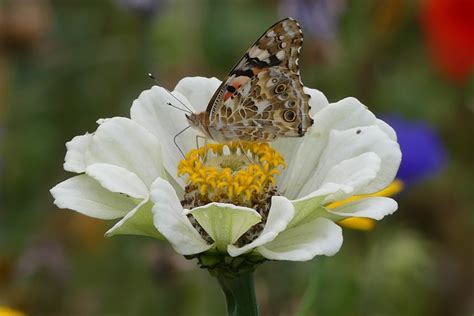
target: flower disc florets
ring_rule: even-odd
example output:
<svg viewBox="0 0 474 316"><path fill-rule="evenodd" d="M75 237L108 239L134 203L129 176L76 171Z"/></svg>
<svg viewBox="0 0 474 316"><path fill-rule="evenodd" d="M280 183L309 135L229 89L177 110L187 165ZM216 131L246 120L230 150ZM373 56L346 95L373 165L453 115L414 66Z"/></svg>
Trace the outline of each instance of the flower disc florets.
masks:
<svg viewBox="0 0 474 316"><path fill-rule="evenodd" d="M192 149L178 165L178 176L186 176L185 194L182 203L183 207L190 209L213 202L229 203L255 209L262 217L262 222L258 224L239 240L239 243L246 243L256 238L266 222L272 196L278 195L275 176L280 174L280 169L285 167L285 161L281 155L265 143L232 142L225 144L208 144L197 149Z"/></svg>
<svg viewBox="0 0 474 316"><path fill-rule="evenodd" d="M280 173L279 167L286 167L282 156L265 143L247 143L233 142L226 144L208 144L198 149L191 150L179 164L178 171L178 176L186 176L186 189L188 198L192 197L200 205L199 201L210 202L208 201L225 202L251 207L256 200L269 190L276 188L275 175Z"/></svg>

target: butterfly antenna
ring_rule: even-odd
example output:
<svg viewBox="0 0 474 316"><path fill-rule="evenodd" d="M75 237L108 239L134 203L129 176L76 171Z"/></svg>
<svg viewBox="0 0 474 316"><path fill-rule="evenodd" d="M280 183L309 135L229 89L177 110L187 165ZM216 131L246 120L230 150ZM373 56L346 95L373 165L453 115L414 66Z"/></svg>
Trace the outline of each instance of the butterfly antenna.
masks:
<svg viewBox="0 0 474 316"><path fill-rule="evenodd" d="M193 112L193 111L174 95L167 89L163 87L171 96L181 104L183 105L185 109L180 108L176 106L169 102L167 102L167 106L168 105L179 110L190 113L191 115ZM150 77L155 83L159 85L159 83L155 76L151 73L148 73L148 77Z"/></svg>
<svg viewBox="0 0 474 316"><path fill-rule="evenodd" d="M185 110L176 106L169 102L166 103L167 105L179 110L184 112L189 113L191 114L192 112Z"/></svg>
<svg viewBox="0 0 474 316"><path fill-rule="evenodd" d="M177 142L177 137L183 133L192 126L189 125L175 135L173 138L173 141L175 145L178 149L183 157L184 159L185 157L185 156L183 152L179 146Z"/></svg>

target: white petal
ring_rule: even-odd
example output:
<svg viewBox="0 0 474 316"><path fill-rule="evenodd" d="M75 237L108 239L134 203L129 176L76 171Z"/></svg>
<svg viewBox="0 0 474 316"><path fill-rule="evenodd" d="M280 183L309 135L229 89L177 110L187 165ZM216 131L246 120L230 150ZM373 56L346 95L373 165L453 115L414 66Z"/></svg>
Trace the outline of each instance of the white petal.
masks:
<svg viewBox="0 0 474 316"><path fill-rule="evenodd" d="M362 186L357 187L354 194L359 194L372 193L381 190L390 184L393 180L398 169L401 157L401 153L398 144L389 138L379 127L375 126L359 127L342 131L332 130L329 136L324 150L320 157L317 168L312 172L310 172L310 176L300 192L300 196L304 196L317 189L323 184L330 170L335 166L346 160L352 159L360 155L371 152L377 155L380 159L380 166L376 176L369 182ZM379 167L374 165L371 166L367 165L367 170L371 169L375 170ZM372 158L372 163L376 162Z"/></svg>
<svg viewBox="0 0 474 316"><path fill-rule="evenodd" d="M143 127L129 119L119 117L115 117L107 121L100 125L95 133L86 153L86 161L87 165L95 163L106 163L122 167L134 173L149 187L157 177L162 175L163 170L161 156L160 145L156 138Z"/></svg>
<svg viewBox="0 0 474 316"><path fill-rule="evenodd" d="M99 126L100 125L106 122L112 118L100 118L96 120L96 122Z"/></svg>
<svg viewBox="0 0 474 316"><path fill-rule="evenodd" d="M140 95L133 103L131 110L131 119L144 127L156 137L161 144L163 157L163 163L166 170L174 179L178 183L183 187L183 180L177 176L177 167L182 156L179 150L180 149L185 153L196 146L195 141L197 133L194 129L189 129L177 137L176 141L179 147L174 143L174 137L181 131L189 125L184 112L178 110L168 105L168 102L180 108L184 108L177 100L173 98L166 89L155 86L150 89L143 92ZM193 110L188 101L181 94L173 92L180 100Z"/></svg>
<svg viewBox="0 0 474 316"><path fill-rule="evenodd" d="M319 217L325 217L336 220L340 217L328 213L324 205L331 201L345 198L354 194L356 190L370 182L376 175L380 167L380 159L375 153L365 153L358 156L341 162L329 170L321 184L316 191L313 191L304 197L293 201L295 209L295 215L287 227L294 227L314 220Z"/></svg>
<svg viewBox="0 0 474 316"><path fill-rule="evenodd" d="M397 202L390 198L382 197L372 197L359 200L345 204L334 209L328 209L328 212L337 215L345 217L364 217L373 219L380 220L387 215L389 215L396 211L398 207Z"/></svg>
<svg viewBox="0 0 474 316"><path fill-rule="evenodd" d="M207 250L213 246L208 244L191 224L187 217L173 188L168 182L158 177L152 186L151 198L155 204L152 209L153 215L153 221L155 226L158 230L172 245L177 252L184 255L189 255L199 253Z"/></svg>
<svg viewBox="0 0 474 316"><path fill-rule="evenodd" d="M274 240L269 243L257 248L261 255L269 259L276 260L302 261L306 261L311 259L318 255L322 255L331 256L338 252L342 244L342 229L331 221L324 218L318 218L314 220L288 229L279 234Z"/></svg>
<svg viewBox="0 0 474 316"><path fill-rule="evenodd" d="M385 122L379 119L377 119L375 125L376 125L383 131L384 131L391 140L397 141L397 136L395 130L389 125Z"/></svg>
<svg viewBox="0 0 474 316"><path fill-rule="evenodd" d="M102 219L113 219L122 217L137 205L131 199L118 193L113 193L105 189L95 180L86 175L78 175L60 183L50 190L51 193L54 198L54 204L60 208L65 208L73 210L91 217Z"/></svg>
<svg viewBox="0 0 474 316"><path fill-rule="evenodd" d="M311 106L310 113L311 117L313 117L320 111L324 108L329 105L329 103L325 95L320 91L319 90L306 87L303 88L305 89L303 89L305 93L310 95L309 104L310 108Z"/></svg>
<svg viewBox="0 0 474 316"><path fill-rule="evenodd" d="M139 235L162 239L164 238L157 230L153 223L153 216L151 211L152 203L145 199L110 229L105 233L105 237L110 237L116 235Z"/></svg>
<svg viewBox="0 0 474 316"><path fill-rule="evenodd" d="M336 200L340 200L349 197L346 195L352 195L363 190L368 184L376 178L381 166L381 160L374 152L367 152L354 157L337 163L336 157L330 157L323 160L324 156L323 154L322 160L316 174L311 178L308 181L302 191L302 194L310 194L315 188L319 188L323 186L327 183L346 186L352 188L345 193L340 190L328 196L325 201L327 202ZM333 167L326 165L333 163L336 163Z"/></svg>
<svg viewBox="0 0 474 316"><path fill-rule="evenodd" d="M325 116L324 121L328 123L327 126L331 126L335 129L342 130L357 127L370 126L374 125L379 126L390 139L396 140L396 135L393 129L387 124L381 120L376 118L376 116L364 105L360 101L353 97L348 97L329 105L335 107L329 112L321 112L320 114ZM329 118L333 115L335 116L333 120Z"/></svg>
<svg viewBox="0 0 474 316"><path fill-rule="evenodd" d="M216 78L194 77L185 77L179 81L174 90L180 93L186 97L193 106L196 111L199 112L205 111L211 98L222 82Z"/></svg>
<svg viewBox="0 0 474 316"><path fill-rule="evenodd" d="M86 135L76 136L70 141L66 143L67 150L63 166L66 171L80 173L84 172L86 167L85 162L85 153L87 148L89 144L92 139L92 134L84 134Z"/></svg>
<svg viewBox="0 0 474 316"><path fill-rule="evenodd" d="M327 150L329 136L332 130L342 131L355 129L359 127L380 126L379 130L380 137L384 139L393 140L394 134L393 130L374 116L368 109L355 98L347 98L323 108L313 116L314 123L303 138L303 142L293 153L297 158L295 161L288 164L287 174L280 186L287 197L294 198L298 197L307 192L301 192L303 185L314 175L307 170L317 170L321 155ZM400 149L392 151L392 157L386 159L378 152L369 148L368 152L372 151L379 155L382 160L382 170L387 169L387 179L389 174L395 174L398 169L396 152ZM391 161L395 163L389 163L385 167L385 163Z"/></svg>
<svg viewBox="0 0 474 316"><path fill-rule="evenodd" d="M183 200L184 194L184 186L180 183L177 182L173 176L172 176L167 172L165 172L165 174L162 178L170 183L175 190L177 195L181 202L182 198Z"/></svg>
<svg viewBox="0 0 474 316"><path fill-rule="evenodd" d="M274 196L272 199L267 221L264 228L259 237L250 243L244 246L239 248L233 245L228 246L227 250L230 255L235 257L247 252L257 247L265 244L275 239L278 234L285 229L294 215L294 208L291 202L284 197L278 196Z"/></svg>
<svg viewBox="0 0 474 316"><path fill-rule="evenodd" d="M339 192L351 192L352 188L341 185L331 183L327 183L322 187L318 190L313 192L309 195L303 198L292 201L295 211L295 215L288 226L291 227L315 220L318 217L325 216L327 212L323 205L325 200L326 196L338 193Z"/></svg>
<svg viewBox="0 0 474 316"><path fill-rule="evenodd" d="M357 182L362 182L365 184L372 180L380 169L381 160L374 152L367 152L355 157L342 161L331 168L327 173L325 177L321 182L324 183L328 182L348 185L354 187L358 187Z"/></svg>
<svg viewBox="0 0 474 316"><path fill-rule="evenodd" d="M295 214L288 225L288 227L294 227L314 220L319 217L324 217L336 222L341 219L341 217L328 212L324 206L329 202L331 197L344 196L352 195L353 191L353 187L342 184L331 183L329 182L323 185L317 190L302 198L292 201L295 210Z"/></svg>
<svg viewBox="0 0 474 316"><path fill-rule="evenodd" d="M278 138L276 141L272 142L272 146L284 157L287 167L282 173L278 180L278 182L282 191L286 188L287 182L296 166L302 163L304 157L296 154L301 146L308 146L308 140L305 136L301 138ZM304 92L310 95L309 104L311 107L310 114L312 118L317 117L317 113L329 104L327 99L324 94L317 90L304 87ZM292 196L293 199L296 196Z"/></svg>
<svg viewBox="0 0 474 316"><path fill-rule="evenodd" d="M103 187L112 192L122 193L135 198L144 199L148 198L148 189L144 183L139 179L137 175L121 167L113 165L100 163L89 165L85 170L86 174L98 181Z"/></svg>
<svg viewBox="0 0 474 316"><path fill-rule="evenodd" d="M227 251L227 246L234 243L246 232L254 225L261 221L261 216L254 209L223 203L211 203L204 206L195 208L189 211L195 218L202 227L211 237L214 241L218 250L223 251Z"/></svg>

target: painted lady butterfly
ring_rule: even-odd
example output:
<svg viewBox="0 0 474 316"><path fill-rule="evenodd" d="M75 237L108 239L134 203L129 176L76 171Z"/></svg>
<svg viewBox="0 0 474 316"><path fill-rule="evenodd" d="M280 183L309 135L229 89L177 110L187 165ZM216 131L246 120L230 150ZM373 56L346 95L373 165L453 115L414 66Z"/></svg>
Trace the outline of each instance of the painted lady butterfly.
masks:
<svg viewBox="0 0 474 316"><path fill-rule="evenodd" d="M310 107L308 101L310 96L304 93L299 71L298 59L303 40L302 30L297 22L291 18L286 18L270 27L252 46L245 54L222 83L212 97L205 112L191 114L186 116L191 126L201 131L209 138L219 142L238 140L254 142L268 142L280 137L302 137L313 122L309 114Z"/></svg>

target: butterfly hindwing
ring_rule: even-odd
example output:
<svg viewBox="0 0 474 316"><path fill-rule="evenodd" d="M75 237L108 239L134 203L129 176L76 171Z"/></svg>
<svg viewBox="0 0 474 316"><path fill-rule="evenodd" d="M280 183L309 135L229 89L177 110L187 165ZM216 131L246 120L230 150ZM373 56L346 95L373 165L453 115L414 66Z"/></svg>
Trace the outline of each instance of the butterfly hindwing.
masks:
<svg viewBox="0 0 474 316"><path fill-rule="evenodd" d="M224 106L220 107L217 113L214 126L218 128L220 132L226 135L232 135L236 138L251 141L271 141L278 137L293 137L302 136L306 130L313 122L308 114L308 102L309 98L303 91L303 87L295 74L282 67L272 67L260 73L242 86L230 99L224 102Z"/></svg>

